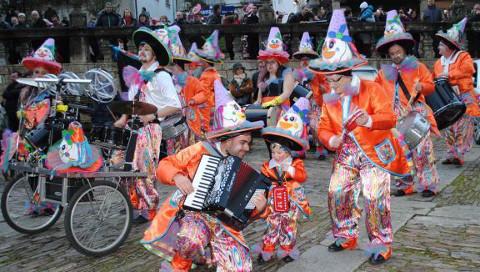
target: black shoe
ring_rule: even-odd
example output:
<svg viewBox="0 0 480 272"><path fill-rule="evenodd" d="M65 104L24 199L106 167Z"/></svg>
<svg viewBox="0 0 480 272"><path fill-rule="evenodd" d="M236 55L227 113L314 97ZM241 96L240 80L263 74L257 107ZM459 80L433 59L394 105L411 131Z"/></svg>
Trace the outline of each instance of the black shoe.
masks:
<svg viewBox="0 0 480 272"><path fill-rule="evenodd" d="M328 246L328 251L333 252L338 252L344 250L344 249L341 245L337 245L336 241L335 243L334 241L332 244Z"/></svg>
<svg viewBox="0 0 480 272"><path fill-rule="evenodd" d="M427 197L425 198L429 197L433 197L435 194L433 191L429 190L424 190L422 193L422 197Z"/></svg>
<svg viewBox="0 0 480 272"><path fill-rule="evenodd" d="M442 164L448 165L449 164L453 164L453 159L444 159L446 160L442 161Z"/></svg>
<svg viewBox="0 0 480 272"><path fill-rule="evenodd" d="M375 265L381 264L385 262L386 260L381 254L377 254L379 255L375 258L374 256L375 256L373 253L369 259L370 264Z"/></svg>
<svg viewBox="0 0 480 272"><path fill-rule="evenodd" d="M401 197L406 195L404 190L398 189L394 194L394 196L399 197Z"/></svg>
<svg viewBox="0 0 480 272"><path fill-rule="evenodd" d="M150 221L142 216L140 216L132 220L132 223L137 224L141 224L149 222Z"/></svg>
<svg viewBox="0 0 480 272"><path fill-rule="evenodd" d="M294 261L294 259L288 255L283 258L281 259L286 263L288 263Z"/></svg>
<svg viewBox="0 0 480 272"><path fill-rule="evenodd" d="M267 262L263 259L262 255L259 255L257 259L258 264L261 265Z"/></svg>

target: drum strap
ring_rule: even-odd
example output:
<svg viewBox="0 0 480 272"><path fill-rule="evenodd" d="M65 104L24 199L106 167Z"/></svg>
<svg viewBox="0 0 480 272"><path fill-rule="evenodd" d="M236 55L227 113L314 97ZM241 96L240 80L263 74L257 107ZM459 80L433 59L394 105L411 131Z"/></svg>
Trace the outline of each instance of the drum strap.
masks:
<svg viewBox="0 0 480 272"><path fill-rule="evenodd" d="M409 100L410 100L411 95L410 94L401 76L399 72L398 71L397 82L402 90L404 94L408 101Z"/></svg>

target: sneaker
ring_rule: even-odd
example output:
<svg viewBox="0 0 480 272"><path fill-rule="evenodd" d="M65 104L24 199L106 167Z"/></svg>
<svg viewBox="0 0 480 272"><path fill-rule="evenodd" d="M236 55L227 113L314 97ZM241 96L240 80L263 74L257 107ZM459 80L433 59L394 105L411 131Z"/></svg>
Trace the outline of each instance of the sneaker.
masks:
<svg viewBox="0 0 480 272"><path fill-rule="evenodd" d="M449 158L447 160L446 158L443 162L442 160L442 164L446 165L453 164L453 159Z"/></svg>
<svg viewBox="0 0 480 272"><path fill-rule="evenodd" d="M387 260L391 258L392 250L390 246L387 251L379 254L375 258L375 254L372 254L369 259L370 264L374 265L378 265L383 263L387 261Z"/></svg>
<svg viewBox="0 0 480 272"><path fill-rule="evenodd" d="M404 189L398 189L394 194L395 196L400 197L408 195L415 193L414 186L412 185Z"/></svg>
<svg viewBox="0 0 480 272"><path fill-rule="evenodd" d="M435 194L433 191L429 190L424 190L422 193L422 197L427 197L425 198L429 197L433 197Z"/></svg>
<svg viewBox="0 0 480 272"><path fill-rule="evenodd" d="M336 241L332 243L332 244L328 246L328 251L333 252L337 252L342 251L346 249L351 250L355 249L357 245L357 240L356 238L354 239L348 240L339 245L338 245Z"/></svg>

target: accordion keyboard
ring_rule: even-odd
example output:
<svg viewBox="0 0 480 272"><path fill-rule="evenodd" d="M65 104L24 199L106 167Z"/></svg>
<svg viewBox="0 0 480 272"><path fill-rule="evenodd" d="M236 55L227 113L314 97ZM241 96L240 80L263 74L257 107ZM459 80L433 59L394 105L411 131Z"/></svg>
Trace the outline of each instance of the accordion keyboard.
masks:
<svg viewBox="0 0 480 272"><path fill-rule="evenodd" d="M205 199L208 195L211 188L215 182L215 177L216 171L218 166L221 161L221 158L207 155L203 155L192 182L192 186L194 187L194 192L190 193L186 198L184 204L188 208L196 210L202 210L204 207Z"/></svg>

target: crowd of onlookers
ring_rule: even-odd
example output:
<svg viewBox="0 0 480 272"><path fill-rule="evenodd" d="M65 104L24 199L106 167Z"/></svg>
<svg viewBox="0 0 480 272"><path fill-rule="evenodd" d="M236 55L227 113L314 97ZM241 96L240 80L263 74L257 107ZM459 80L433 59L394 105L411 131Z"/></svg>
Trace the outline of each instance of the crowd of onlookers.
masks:
<svg viewBox="0 0 480 272"><path fill-rule="evenodd" d="M175 24L181 26L188 24L209 24L213 25L220 24L228 25L243 24L257 24L259 20L258 8L254 3L247 4L233 12L222 13L222 5L214 5L208 16L202 15L202 7L199 3L187 11L177 11L174 20L170 21L165 15L158 18L152 17L146 8L142 7L139 15L135 17L131 10L127 8L118 13L115 6L108 2L98 14L91 14L87 21L87 28L106 27L147 27L154 28L164 25L170 25ZM50 6L43 13L34 9L28 16L20 11L11 9L0 21L0 28L5 29L38 28L50 28L67 27L71 24L66 16L60 17L56 10ZM328 1L320 1L320 5L315 6L305 5L299 8L298 12L286 15L280 12L275 13L276 23L293 23L328 22L331 15L331 6ZM422 11L422 17L417 9L406 7L399 7L398 13L404 25L415 21L422 21L430 23L451 22L451 11L437 8L434 0L428 0L426 9ZM386 12L382 6L375 7L365 1L357 7L345 7L345 14L348 21L377 22L385 22ZM260 46L257 34L248 34L240 37L243 59L255 59ZM371 46L371 38L368 33L358 33L354 38L360 52L370 58ZM69 50L68 39L57 39L57 49L60 61L69 61ZM90 50L90 60L95 62L103 57L100 49L99 42L96 38L89 38ZM227 57L233 60L235 56L233 45L235 37L230 34L224 34L225 46ZM16 46L7 43L8 59L9 63L18 63L22 57ZM473 57L480 57L480 42L478 38L470 37L470 43ZM119 46L127 50L128 37L121 37L108 40L110 44ZM476 4L472 10L469 20L471 22L480 21L480 4ZM203 41L201 37L190 37L188 42L196 42L200 45ZM42 41L34 39L31 43L31 49L38 47ZM420 33L414 33L415 39L420 40ZM285 33L286 45L291 37ZM414 53L418 53L418 48L416 48Z"/></svg>

